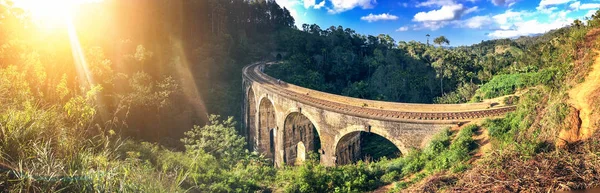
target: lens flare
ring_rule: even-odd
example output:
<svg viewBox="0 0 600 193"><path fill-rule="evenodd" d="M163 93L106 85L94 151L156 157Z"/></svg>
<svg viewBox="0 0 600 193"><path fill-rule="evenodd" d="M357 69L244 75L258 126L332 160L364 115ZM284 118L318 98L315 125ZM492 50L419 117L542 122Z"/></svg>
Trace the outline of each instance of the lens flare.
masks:
<svg viewBox="0 0 600 193"><path fill-rule="evenodd" d="M68 36L74 63L76 69L79 85L83 88L92 88L97 84L92 75L81 44L77 31L78 31L73 21L77 17L76 12L82 5L89 3L98 3L102 0L19 0L14 1L14 7L23 9L28 16L32 19L34 23L44 31L49 30L53 32L66 32ZM103 119L105 114L102 98L98 97L96 102L101 114Z"/></svg>
<svg viewBox="0 0 600 193"><path fill-rule="evenodd" d="M67 26L75 10L81 5L87 3L96 3L102 1L100 0L33 0L14 0L14 6L22 9L29 14L34 22L40 26L44 28L63 28Z"/></svg>
<svg viewBox="0 0 600 193"><path fill-rule="evenodd" d="M173 42L173 51L177 57L172 61L176 69L177 75L181 82L184 94L187 99L192 105L192 106L195 111L200 117L202 122L208 123L208 116L205 105L199 93L198 88L196 84L184 51L181 41L177 38L171 37L171 41Z"/></svg>

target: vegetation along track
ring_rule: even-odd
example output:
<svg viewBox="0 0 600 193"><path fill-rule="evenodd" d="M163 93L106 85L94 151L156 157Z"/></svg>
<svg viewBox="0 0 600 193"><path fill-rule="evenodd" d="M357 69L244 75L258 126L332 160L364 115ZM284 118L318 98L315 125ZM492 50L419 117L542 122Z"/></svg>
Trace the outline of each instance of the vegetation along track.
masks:
<svg viewBox="0 0 600 193"><path fill-rule="evenodd" d="M375 119L405 122L419 122L452 123L458 123L470 120L488 117L498 116L515 110L517 106L507 106L491 108L449 112L447 111L428 111L430 112L421 111L417 108L413 111L408 111L388 110L369 108L347 104L343 102L328 100L297 92L292 89L288 89L291 85L275 79L263 73L262 70L265 66L265 63L260 62L248 66L244 68L243 75L267 88L272 91L308 105L350 115Z"/></svg>

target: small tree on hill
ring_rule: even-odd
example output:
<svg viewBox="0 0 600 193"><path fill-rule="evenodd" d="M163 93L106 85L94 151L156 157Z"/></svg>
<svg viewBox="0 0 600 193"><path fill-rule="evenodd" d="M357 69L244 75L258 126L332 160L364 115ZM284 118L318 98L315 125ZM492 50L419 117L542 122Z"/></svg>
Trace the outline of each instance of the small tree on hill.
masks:
<svg viewBox="0 0 600 193"><path fill-rule="evenodd" d="M575 21L574 19L572 26L573 26L579 29L583 24L581 20L577 19Z"/></svg>
<svg viewBox="0 0 600 193"><path fill-rule="evenodd" d="M440 36L434 39L434 43L439 45L441 46L443 44L449 45L450 41L444 36Z"/></svg>

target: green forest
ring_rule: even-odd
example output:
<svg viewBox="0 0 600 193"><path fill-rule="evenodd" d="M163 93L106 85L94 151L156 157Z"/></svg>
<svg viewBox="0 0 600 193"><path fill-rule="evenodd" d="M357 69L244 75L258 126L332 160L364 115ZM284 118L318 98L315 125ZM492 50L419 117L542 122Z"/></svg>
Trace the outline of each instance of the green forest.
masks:
<svg viewBox="0 0 600 193"><path fill-rule="evenodd" d="M543 39L565 33L565 29L554 31L544 36L536 37L522 37L516 40L504 39L486 41L475 45L447 48L441 47L451 41L443 36L435 38L430 45L415 41L405 42L397 42L388 35L368 36L358 34L351 29L333 26L323 31L318 25L304 25L302 30L287 29L280 34L280 49L289 53L289 58L281 65L274 65L267 69L268 74L297 85L331 93L360 98L398 102L417 103L464 103L470 101L479 86L491 81L496 75L512 74L519 77L527 73L537 73L545 70L550 73L551 68L543 69L541 62L534 58L542 58L539 52L543 45L539 43ZM509 94L505 92L478 96L478 100ZM532 86L550 80L539 80L536 76L528 86Z"/></svg>
<svg viewBox="0 0 600 193"><path fill-rule="evenodd" d="M554 191L600 187L600 143L597 133L585 141L578 138L578 111L569 104L569 89L582 82L591 68L600 39L600 11L583 21L577 20L571 25L538 36L484 41L471 46L449 47L451 39L423 34L428 43L396 41L388 35L363 35L343 26L323 28L315 24L304 24L299 30L289 11L273 1L217 0L194 0L182 1L160 0L146 2L106 0L100 6L82 5L78 10L87 16L73 19L71 25L48 27L38 25L35 16L8 0L0 0L0 189L4 192L369 192L388 185L390 192L488 191ZM254 62L269 60L273 51L288 53L279 62L264 70L271 76L296 85L330 93L359 98L408 103L470 103L517 93L522 93L505 101L517 105L517 110L501 118L488 119L479 124L469 124L459 130L445 129L434 137L425 148L412 150L400 157L360 161L354 164L332 167L321 166L315 153L302 165L277 168L263 155L248 150L240 122L244 94L242 88L242 68ZM488 133L492 152L477 154L482 148L472 136ZM600 102L597 97L593 101L592 121L597 127ZM536 174L522 168L538 168Z"/></svg>

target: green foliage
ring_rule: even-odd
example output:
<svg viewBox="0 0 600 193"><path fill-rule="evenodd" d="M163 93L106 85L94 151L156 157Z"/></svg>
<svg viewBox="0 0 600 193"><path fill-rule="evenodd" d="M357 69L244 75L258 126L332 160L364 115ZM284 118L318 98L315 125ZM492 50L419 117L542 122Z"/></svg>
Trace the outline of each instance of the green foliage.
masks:
<svg viewBox="0 0 600 193"><path fill-rule="evenodd" d="M517 96L507 96L509 97L505 97L503 100L503 103L507 105L512 105L516 104L516 103L519 99L519 97Z"/></svg>
<svg viewBox="0 0 600 193"><path fill-rule="evenodd" d="M184 152L176 152L167 150L159 146L147 143L129 142L124 144L118 151L129 159L141 163L145 163L162 175L181 175L181 177L173 178L169 178L172 180L180 180L174 186L198 192L246 192L264 189L268 182L272 180L270 176L274 176L275 169L267 165L266 159L248 153L238 156L239 160L225 162L221 159L216 157L201 150ZM202 141L207 141L209 136L196 136L196 138ZM224 151L228 151L230 147L222 145ZM236 152L227 152L231 154Z"/></svg>
<svg viewBox="0 0 600 193"><path fill-rule="evenodd" d="M350 29L345 29L340 26L321 30L318 25L306 25L303 31L283 30L278 37L278 41L281 45L280 49L289 53L289 57L282 64L272 65L265 69L265 73L282 80L300 86L327 92L362 98L392 101L416 102L427 103L438 93L432 93L431 88L439 89L432 68L422 55L426 45L415 42L410 42L399 48L395 41L387 35L371 36L363 36ZM412 57L411 52L420 52Z"/></svg>
<svg viewBox="0 0 600 193"><path fill-rule="evenodd" d="M443 44L449 45L450 41L444 36L440 36L436 38L435 38L433 42L436 44L440 45L441 46Z"/></svg>
<svg viewBox="0 0 600 193"><path fill-rule="evenodd" d="M92 104L95 104L97 98L97 93L102 90L102 86L97 86L89 90L85 96L76 96L70 99L63 107L67 114L67 118L68 118L70 122L76 123L76 125L81 126L91 123L96 114L96 107Z"/></svg>
<svg viewBox="0 0 600 193"><path fill-rule="evenodd" d="M444 95L440 97L436 97L434 100L435 103L444 104L456 104L469 102L470 100L475 94L478 88L478 86L472 83L467 83L465 84L459 85L457 89L456 90L449 93L445 93Z"/></svg>
<svg viewBox="0 0 600 193"><path fill-rule="evenodd" d="M239 135L235 129L236 124L231 117L223 121L219 120L220 116L216 115L211 115L209 118L210 123L202 127L196 126L190 131L184 133L186 137L181 140L184 144L187 151L192 154L203 152L213 155L217 159L228 161L233 161L237 160L243 155L245 147L245 139Z"/></svg>
<svg viewBox="0 0 600 193"><path fill-rule="evenodd" d="M281 187L287 192L360 192L371 191L381 185L393 182L407 176L416 175L406 181L398 183L395 188L399 190L405 188L409 185L417 182L432 173L445 170L456 172L460 172L469 167L467 162L471 157L470 153L476 148L472 136L478 127L475 125L468 125L461 130L453 139L452 134L449 129L444 129L433 138L424 150L412 150L402 157L390 160L386 159L382 159L378 162L370 163L365 163L361 161L354 165L347 165L329 168L318 165L316 161L310 161L301 166L293 168L288 168L278 171L277 178L277 187Z"/></svg>
<svg viewBox="0 0 600 193"><path fill-rule="evenodd" d="M418 182L428 176L428 174L423 172L421 173L416 173L414 177L407 181L403 181L396 183L394 187L389 191L391 192L403 192L403 189L405 189L409 187L409 186Z"/></svg>
<svg viewBox="0 0 600 193"><path fill-rule="evenodd" d="M478 127L475 125L469 125L462 129L461 129L450 145L450 134L448 131L444 131L433 139L429 146L425 149L424 154L426 160L432 160L427 162L426 163L424 169L430 172L434 172L443 170L447 170L454 167L469 160L471 156L470 153L475 148L472 136L474 131Z"/></svg>
<svg viewBox="0 0 600 193"><path fill-rule="evenodd" d="M30 101L32 94L28 83L25 79L24 73L20 72L16 66L7 66L9 67L0 69L0 105L4 107L9 106L18 105L22 102L26 101Z"/></svg>
<svg viewBox="0 0 600 193"><path fill-rule="evenodd" d="M382 168L375 164L367 164L363 162L360 162L355 165L349 165L337 167L325 167L320 165L314 161L309 161L298 167L280 171L279 170L277 182L282 183L277 186L283 186L284 192L362 192L372 190L378 187L381 183L380 178L383 174Z"/></svg>
<svg viewBox="0 0 600 193"><path fill-rule="evenodd" d="M487 99L501 96L505 95L514 94L517 90L522 89L528 87L539 85L546 85L550 84L554 77L557 71L549 69L547 70L543 70L539 72L529 73L521 73L501 75L496 76L489 82L481 86L477 92L476 97L480 99Z"/></svg>
<svg viewBox="0 0 600 193"><path fill-rule="evenodd" d="M358 81L360 82L356 82L352 83L349 87L345 88L343 92L342 93L343 95L358 98L369 98L369 97L371 93L370 89L369 84L363 81Z"/></svg>
<svg viewBox="0 0 600 193"><path fill-rule="evenodd" d="M540 151L543 144L543 141L536 137L540 133L538 132L532 133L532 136L527 136L523 134L531 127L537 115L538 110L543 103L542 98L545 93L538 90L533 90L522 96L515 112L509 113L506 117L497 119L487 120L483 126L488 130L489 134L495 141L497 148L515 148L525 156L530 156Z"/></svg>
<svg viewBox="0 0 600 193"><path fill-rule="evenodd" d="M388 184L396 181L399 180L402 176L399 172L395 171L390 171L392 172L388 172L381 176L381 181L384 183L388 183Z"/></svg>
<svg viewBox="0 0 600 193"><path fill-rule="evenodd" d="M369 99L402 102L431 103L458 103L467 102L474 94L474 90L478 84L483 84L491 80L495 75L521 72L525 73L539 70L541 66L528 64L532 59L522 50L542 49L533 44L516 42L508 39L486 41L479 44L448 49L431 46L413 41L409 42L397 42L385 35L373 36L361 36L351 29L345 29L341 26L322 29L316 25L305 25L302 31L285 30L277 37L282 50L287 51L290 55L282 64L272 65L265 70L267 74L293 84L322 91L354 97ZM433 41L439 44L449 44L448 40L442 36Z"/></svg>

